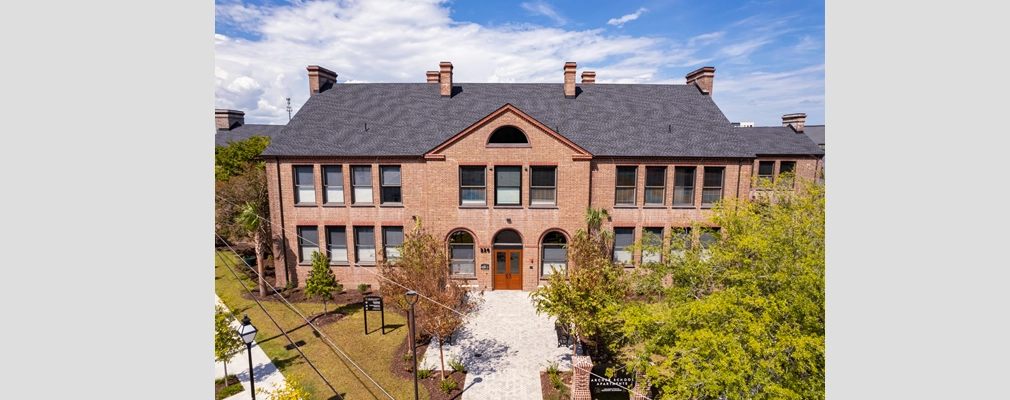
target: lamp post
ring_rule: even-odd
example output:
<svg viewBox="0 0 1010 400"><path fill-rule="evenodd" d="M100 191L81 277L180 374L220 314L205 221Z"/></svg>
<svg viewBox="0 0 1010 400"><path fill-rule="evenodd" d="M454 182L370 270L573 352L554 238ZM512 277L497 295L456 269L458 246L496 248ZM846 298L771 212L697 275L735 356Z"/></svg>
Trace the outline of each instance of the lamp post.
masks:
<svg viewBox="0 0 1010 400"><path fill-rule="evenodd" d="M411 347L411 350L413 354L414 388L415 396L415 400L418 400L418 374L417 367L418 369L415 338L415 321L414 306L419 295L414 291L410 289L405 295L410 306L409 317L409 331Z"/></svg>
<svg viewBox="0 0 1010 400"><path fill-rule="evenodd" d="M252 394L252 399L255 400L255 394L252 357L251 352L251 344L253 343L257 330L252 324L247 314L244 314L244 317L242 321L242 326L237 330L247 346L247 350L249 357L250 390Z"/></svg>

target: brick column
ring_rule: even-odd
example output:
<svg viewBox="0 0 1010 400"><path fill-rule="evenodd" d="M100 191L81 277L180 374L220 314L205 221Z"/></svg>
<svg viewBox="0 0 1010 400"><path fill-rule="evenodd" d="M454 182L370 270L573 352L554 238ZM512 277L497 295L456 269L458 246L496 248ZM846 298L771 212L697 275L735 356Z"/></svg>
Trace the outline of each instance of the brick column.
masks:
<svg viewBox="0 0 1010 400"><path fill-rule="evenodd" d="M590 356L572 356L573 371L572 390L572 400L591 400L590 383L590 373L593 365Z"/></svg>
<svg viewBox="0 0 1010 400"><path fill-rule="evenodd" d="M643 370L638 370L635 374L635 384L633 388L634 393L632 393L631 400L647 400L650 393L651 388L651 384L646 377Z"/></svg>

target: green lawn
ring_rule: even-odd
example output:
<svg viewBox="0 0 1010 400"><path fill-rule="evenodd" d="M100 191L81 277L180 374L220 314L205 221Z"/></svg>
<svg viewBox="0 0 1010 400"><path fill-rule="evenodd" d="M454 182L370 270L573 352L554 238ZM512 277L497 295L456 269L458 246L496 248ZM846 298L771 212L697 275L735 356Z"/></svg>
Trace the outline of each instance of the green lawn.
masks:
<svg viewBox="0 0 1010 400"><path fill-rule="evenodd" d="M387 311L385 315L386 335L377 330L364 336L362 305L358 304L342 305L328 304L328 310L338 309L347 316L337 322L320 328L324 334L395 399L413 398L413 381L399 378L392 374L391 369L395 351L407 336L408 329L405 318ZM313 399L336 399L331 390L295 349L287 350L283 347L290 343L253 300L247 300L242 297L243 285L253 290L256 283L236 269L241 281L237 279L215 254L215 289L217 294L232 312L240 319L245 312L259 331L256 338L258 344L285 376L300 375L305 386L313 395ZM389 399L382 392L322 338L314 335L312 330L301 317L284 303L260 301L274 320L285 330L292 341L304 340L306 344L299 348L320 372L341 395L353 399ZM291 303L305 316L324 311L321 303ZM379 314L372 312L369 316L369 330L379 328ZM228 364L237 371L249 368L236 358ZM232 254L223 254L231 262L239 260ZM428 393L421 389L420 398L428 400Z"/></svg>

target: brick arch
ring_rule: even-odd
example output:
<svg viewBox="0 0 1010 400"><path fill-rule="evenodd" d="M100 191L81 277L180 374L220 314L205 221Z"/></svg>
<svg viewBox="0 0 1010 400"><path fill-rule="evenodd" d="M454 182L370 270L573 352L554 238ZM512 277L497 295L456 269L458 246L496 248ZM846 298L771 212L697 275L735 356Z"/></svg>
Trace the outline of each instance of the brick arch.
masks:
<svg viewBox="0 0 1010 400"><path fill-rule="evenodd" d="M463 227L456 227L449 230L444 237L443 240L444 243L447 244L449 243L449 239L452 234L458 231L463 231L469 233L473 237L475 246L479 246L480 242L477 235L471 229Z"/></svg>
<svg viewBox="0 0 1010 400"><path fill-rule="evenodd" d="M521 232L515 229L511 228L502 228L495 232L491 237L490 245L493 247L495 243L494 240L499 234L505 231L513 231L519 236L520 240L520 245L525 246L526 241Z"/></svg>
<svg viewBox="0 0 1010 400"><path fill-rule="evenodd" d="M539 237L537 243L538 248L541 244L542 246L543 241L547 234L551 233L556 231L562 233L566 238L567 243L565 244L570 244L573 238L568 232L561 228L556 227L552 227L544 230Z"/></svg>
<svg viewBox="0 0 1010 400"><path fill-rule="evenodd" d="M529 135L524 131L520 128L514 125L506 124L496 128L489 134L485 143L486 146L501 145L506 145L521 144L530 145ZM525 142L506 142L492 143L491 140L494 136L500 132L506 129L513 129L517 131L522 135Z"/></svg>

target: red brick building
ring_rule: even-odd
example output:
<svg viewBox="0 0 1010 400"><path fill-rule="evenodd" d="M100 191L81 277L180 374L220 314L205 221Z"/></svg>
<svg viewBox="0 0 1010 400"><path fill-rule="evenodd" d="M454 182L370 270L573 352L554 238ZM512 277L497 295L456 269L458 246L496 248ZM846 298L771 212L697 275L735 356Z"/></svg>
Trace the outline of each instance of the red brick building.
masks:
<svg viewBox="0 0 1010 400"><path fill-rule="evenodd" d="M453 83L451 63L442 62L439 71L428 71L426 83L337 84L337 74L319 66L308 66L311 97L287 125L272 134L271 145L261 154L266 163L276 258L278 282L282 286L289 278L304 286L312 250L328 253L337 278L345 285L378 284L376 263L396 255L395 247L419 217L428 231L446 240L452 276L486 290L532 290L544 282L553 265L565 267L565 245L584 224L583 215L588 206L607 208L611 216L603 225L616 233L615 257L632 268L643 259L622 249L648 231L662 235L703 218L713 203L725 197L750 196L752 176L790 171L812 179L824 153L803 133L803 114L791 116L781 129L735 129L711 98L715 68L707 67L688 73L686 85L595 84L595 72L583 71L581 84L576 84L576 63L564 64L564 84Z"/></svg>

